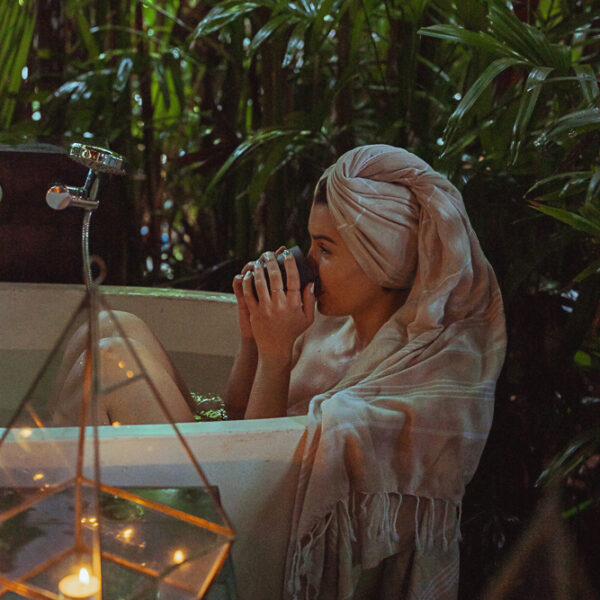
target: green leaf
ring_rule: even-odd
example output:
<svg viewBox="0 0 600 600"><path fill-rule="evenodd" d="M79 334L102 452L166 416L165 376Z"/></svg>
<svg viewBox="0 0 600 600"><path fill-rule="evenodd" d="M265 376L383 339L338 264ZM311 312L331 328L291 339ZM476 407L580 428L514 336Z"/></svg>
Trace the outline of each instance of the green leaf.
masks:
<svg viewBox="0 0 600 600"><path fill-rule="evenodd" d="M575 353L574 360L575 364L579 367L589 368L592 364L592 356L588 353L580 350ZM600 266L600 259L597 264Z"/></svg>
<svg viewBox="0 0 600 600"><path fill-rule="evenodd" d="M528 189L525 195L527 197L535 190L548 184L557 182L564 179L575 180L587 180L591 175L591 171L572 171L570 172L558 173L540 180L536 182L533 186Z"/></svg>
<svg viewBox="0 0 600 600"><path fill-rule="evenodd" d="M286 10L292 13L295 13L298 17L306 19L307 18L311 19L316 16L316 12L314 4L308 0L296 0L296 2L291 2L285 1L279 3L279 6L284 6Z"/></svg>
<svg viewBox="0 0 600 600"><path fill-rule="evenodd" d="M600 223L600 209L591 202L583 205L579 210L582 215L589 220L596 223Z"/></svg>
<svg viewBox="0 0 600 600"><path fill-rule="evenodd" d="M580 133L600 128L600 109L596 108L590 108L565 115L559 119L545 132L540 135L534 143L543 145L550 139L556 138L563 134L567 133L569 137L573 137Z"/></svg>
<svg viewBox="0 0 600 600"><path fill-rule="evenodd" d="M600 429L596 427L581 434L574 440L570 442L566 449L553 458L551 463L541 474L537 481L536 485L540 484L545 485L552 481L564 481L571 471L577 467L585 460L598 451L600 436Z"/></svg>
<svg viewBox="0 0 600 600"><path fill-rule="evenodd" d="M282 63L282 67L289 67L296 58L298 54L304 47L304 39L308 24L304 22L300 22L296 26L293 31L291 36L290 36Z"/></svg>
<svg viewBox="0 0 600 600"><path fill-rule="evenodd" d="M444 135L448 143L452 140L456 131L458 125L465 115L473 106L486 89L491 85L496 77L507 69L511 67L524 64L521 59L513 58L501 58L492 62L484 71L473 84L462 99L450 117L448 121Z"/></svg>
<svg viewBox="0 0 600 600"><path fill-rule="evenodd" d="M129 57L123 57L120 62L115 77L112 96L113 102L116 102L126 86L130 76L133 66L133 60Z"/></svg>
<svg viewBox="0 0 600 600"><path fill-rule="evenodd" d="M11 74L11 61L14 60L15 52L15 41L12 34L15 31L19 32L23 26L19 24L19 18L27 18L20 11L18 4L16 3L0 5L0 17L3 29L3 34L0 38L0 64L4 65L0 73L0 93L3 93L6 86L5 82L10 80Z"/></svg>
<svg viewBox="0 0 600 600"><path fill-rule="evenodd" d="M590 180L588 188L586 194L585 205L593 205L595 199L597 199L600 193L600 168L595 171Z"/></svg>
<svg viewBox="0 0 600 600"><path fill-rule="evenodd" d="M286 162L285 151L285 147L288 142L288 137L282 137L271 144L266 156L261 159L261 168L256 171L249 182L247 188L249 201L251 206L256 206L262 193L263 193L267 185L269 178Z"/></svg>
<svg viewBox="0 0 600 600"><path fill-rule="evenodd" d="M590 65L576 65L573 67L585 98L588 105L597 104L600 93L598 84L595 73Z"/></svg>
<svg viewBox="0 0 600 600"><path fill-rule="evenodd" d="M487 8L486 3L479 0L458 0L456 3L456 12L457 16L464 24L468 29L484 29L487 21Z"/></svg>
<svg viewBox="0 0 600 600"><path fill-rule="evenodd" d="M504 45L534 65L552 67L563 70L569 67L571 59L570 47L551 44L541 30L537 28L522 22L515 14L508 10L493 5L490 9L490 28Z"/></svg>
<svg viewBox="0 0 600 600"><path fill-rule="evenodd" d="M162 96L167 110L169 109L170 105L171 96L165 68L161 56L151 56L151 64Z"/></svg>
<svg viewBox="0 0 600 600"><path fill-rule="evenodd" d="M531 204L534 209L568 225L577 230L591 235L595 237L600 237L600 223L596 223L576 213L561 208L543 205L533 202Z"/></svg>
<svg viewBox="0 0 600 600"><path fill-rule="evenodd" d="M514 52L500 44L491 35L481 32L473 32L461 27L453 25L434 25L420 28L417 33L421 35L452 41L464 46L482 50L492 55L499 55L504 56L508 55L515 56Z"/></svg>
<svg viewBox="0 0 600 600"><path fill-rule="evenodd" d="M259 4L254 2L241 2L237 3L223 3L213 8L197 26L192 35L193 39L207 35L216 31L243 15L248 13L259 7Z"/></svg>
<svg viewBox="0 0 600 600"><path fill-rule="evenodd" d="M16 3L12 6L13 12L9 17L10 22L15 24L15 31L8 30L12 35L7 35L3 50L4 59L3 68L0 72L0 97L5 97L0 110L0 124L7 128L10 124L15 106L15 99L19 91L22 81L21 74L23 68L26 64L30 49L36 22L36 13L21 7Z"/></svg>
<svg viewBox="0 0 600 600"><path fill-rule="evenodd" d="M182 70L181 65L172 48L171 50L163 54L163 60L166 68L169 70L177 99L180 107L185 106L185 87L182 75Z"/></svg>
<svg viewBox="0 0 600 600"><path fill-rule="evenodd" d="M478 131L469 131L452 143L449 143L446 139L444 149L440 156L441 159L446 160L462 151L466 148L478 138Z"/></svg>
<svg viewBox="0 0 600 600"><path fill-rule="evenodd" d="M600 258L595 260L578 274L574 278L574 282L580 282L588 277L597 273L600 271Z"/></svg>
<svg viewBox="0 0 600 600"><path fill-rule="evenodd" d="M285 14L281 14L272 18L262 27L258 30L251 42L249 49L249 53L250 55L254 54L259 47L283 24L289 24L298 21Z"/></svg>
<svg viewBox="0 0 600 600"><path fill-rule="evenodd" d="M255 149L259 146L271 140L285 136L293 135L297 133L279 129L268 129L259 131L251 135L239 145L235 150L228 158L208 184L204 193L204 197L208 195L236 161L249 152Z"/></svg>
<svg viewBox="0 0 600 600"><path fill-rule="evenodd" d="M337 0L323 0L320 4L313 22L312 28L307 50L311 52L316 52L327 36L333 26L341 17L347 9L349 3L344 3L340 8L339 5L333 15L331 14L333 6Z"/></svg>
<svg viewBox="0 0 600 600"><path fill-rule="evenodd" d="M553 69L552 67L534 67L531 71L525 84L525 90L521 98L517 115L513 127L513 136L510 148L510 160L512 164L516 164L520 149L526 133L527 128L536 105L544 82Z"/></svg>
<svg viewBox="0 0 600 600"><path fill-rule="evenodd" d="M186 30L191 31L191 28L184 22L175 15L172 14L167 10L163 8L156 3L151 0L141 0L142 4L147 7L152 9L168 18L171 21L175 23Z"/></svg>
<svg viewBox="0 0 600 600"><path fill-rule="evenodd" d="M89 21L85 17L84 11L80 10L76 10L75 13L78 26L78 31L86 48L89 57L93 60L97 59L99 55L99 49L90 31L91 29Z"/></svg>

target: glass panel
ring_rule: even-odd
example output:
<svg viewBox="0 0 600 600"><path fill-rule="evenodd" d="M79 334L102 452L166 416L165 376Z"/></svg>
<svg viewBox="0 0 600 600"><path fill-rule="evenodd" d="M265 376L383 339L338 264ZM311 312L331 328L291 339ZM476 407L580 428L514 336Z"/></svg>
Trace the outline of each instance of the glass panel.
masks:
<svg viewBox="0 0 600 600"><path fill-rule="evenodd" d="M220 505L216 490L210 487L193 453L164 409L168 403L145 370L136 351L136 343L127 339L117 317L99 296L98 305L104 312L101 331L89 314L97 315L95 291L79 307L0 438L0 598L55 598L62 586L84 587L95 599L101 592L105 598L124 600L152 598L185 600L199 597L223 564L233 538L232 528ZM136 395L140 389L154 398L165 415L165 425L152 425L152 435L129 439L131 451L110 456L111 468L101 469L102 453L110 453L116 426L98 427L107 421L101 403L115 390ZM100 349L112 351L112 347L102 347L105 334L119 351L119 361L102 362ZM91 340L88 325L91 321L95 339ZM155 487L147 487L147 481L157 482Z"/></svg>

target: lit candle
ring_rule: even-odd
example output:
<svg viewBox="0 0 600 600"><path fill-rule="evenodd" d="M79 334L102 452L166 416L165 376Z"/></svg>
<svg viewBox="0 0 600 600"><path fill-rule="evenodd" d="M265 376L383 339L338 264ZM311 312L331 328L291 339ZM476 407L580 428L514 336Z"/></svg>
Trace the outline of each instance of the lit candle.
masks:
<svg viewBox="0 0 600 600"><path fill-rule="evenodd" d="M73 574L65 577L59 581L60 598L66 600L76 599L96 600L100 587L99 579L93 575L90 575L87 569L81 568L78 575Z"/></svg>

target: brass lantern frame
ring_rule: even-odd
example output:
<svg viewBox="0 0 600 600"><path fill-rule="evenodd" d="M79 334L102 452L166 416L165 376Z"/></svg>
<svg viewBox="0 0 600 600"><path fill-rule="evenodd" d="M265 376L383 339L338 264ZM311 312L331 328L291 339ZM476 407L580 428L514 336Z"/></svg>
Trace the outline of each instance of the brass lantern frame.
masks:
<svg viewBox="0 0 600 600"><path fill-rule="evenodd" d="M84 563L99 580L99 591L89 598L112 600L128 600L154 598L202 598L227 558L234 538L233 528L199 463L171 415L169 408L115 314L102 295L93 281L0 438L0 540L31 519L39 536L14 547L17 566L7 572L0 563L0 599L29 598L36 600L60 600L56 579L72 572L74 567ZM196 477L189 487L203 491L208 515L157 496L160 486L150 491L125 489L106 481L102 476L98 410L100 396L139 381L144 382L163 412L176 440L181 459ZM86 311L88 329L78 426L57 430L52 423L52 417L40 407L40 392L69 337ZM132 359L132 367L118 384L103 389L100 371L98 315L102 309L112 320ZM160 544L172 544L180 538L186 546L179 559L172 559L172 547L161 549ZM133 530L127 518L141 531L136 546L123 534ZM71 445L55 441L57 431L70 434ZM122 512L115 519L107 509L111 502ZM45 556L35 560L31 550L36 544L44 547L37 553ZM127 581L127 590L117 593L119 577ZM59 528L51 519L58 510ZM108 584L105 575L110 572L112 579ZM71 526L67 535L62 531Z"/></svg>

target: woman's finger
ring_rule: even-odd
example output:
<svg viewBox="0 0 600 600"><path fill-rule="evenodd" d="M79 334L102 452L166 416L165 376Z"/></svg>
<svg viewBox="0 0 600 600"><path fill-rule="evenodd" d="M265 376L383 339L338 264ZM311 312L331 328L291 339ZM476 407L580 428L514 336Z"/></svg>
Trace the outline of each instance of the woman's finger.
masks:
<svg viewBox="0 0 600 600"><path fill-rule="evenodd" d="M242 281L243 296L246 304L247 308L251 311L255 309L258 303L254 293L253 285L252 285L255 278L255 271L249 270L245 274Z"/></svg>
<svg viewBox="0 0 600 600"><path fill-rule="evenodd" d="M270 301L270 297L269 290L267 286L266 278L264 268L262 264L258 261L256 261L255 266L253 273L254 281L254 285L256 292L256 298L258 298L258 302L265 304ZM255 295L252 293L253 299Z"/></svg>
<svg viewBox="0 0 600 600"><path fill-rule="evenodd" d="M239 274L234 277L232 284L232 288L238 302L244 301L243 282L243 275Z"/></svg>
<svg viewBox="0 0 600 600"><path fill-rule="evenodd" d="M284 264L286 272L286 285L288 293L294 293L298 294L298 299L300 296L300 278L297 266L292 253L288 250L283 252L284 260Z"/></svg>
<svg viewBox="0 0 600 600"><path fill-rule="evenodd" d="M270 288L272 298L283 299L285 298L283 281L278 262L273 252L267 252L265 255L265 264L269 278Z"/></svg>
<svg viewBox="0 0 600 600"><path fill-rule="evenodd" d="M247 263L246 263L242 269L241 271L241 275L243 276L249 271L253 271L255 268L256 261L251 261Z"/></svg>

